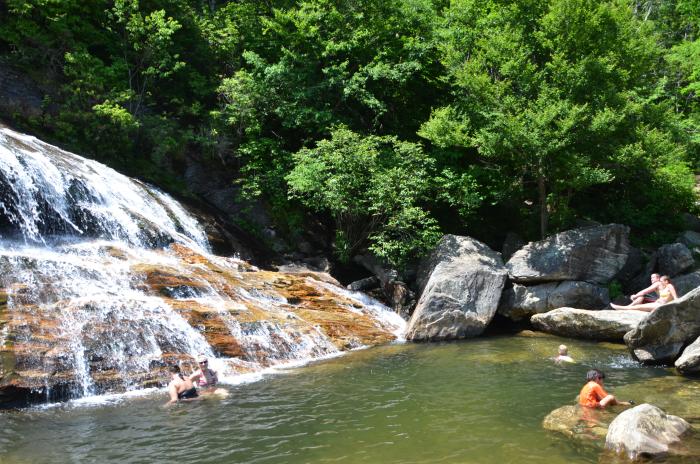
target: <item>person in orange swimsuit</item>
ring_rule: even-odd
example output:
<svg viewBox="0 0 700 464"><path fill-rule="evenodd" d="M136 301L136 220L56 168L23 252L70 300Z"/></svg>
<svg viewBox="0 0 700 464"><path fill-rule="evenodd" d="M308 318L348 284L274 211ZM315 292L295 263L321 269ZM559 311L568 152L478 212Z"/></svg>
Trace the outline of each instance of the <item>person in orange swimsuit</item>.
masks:
<svg viewBox="0 0 700 464"><path fill-rule="evenodd" d="M603 383L605 376L601 371L594 369L587 372L586 378L587 382L583 387L579 395L579 404L585 407L602 409L610 405L620 404L621 405L631 405L633 402L625 402L619 401L612 395L607 393L603 387Z"/></svg>

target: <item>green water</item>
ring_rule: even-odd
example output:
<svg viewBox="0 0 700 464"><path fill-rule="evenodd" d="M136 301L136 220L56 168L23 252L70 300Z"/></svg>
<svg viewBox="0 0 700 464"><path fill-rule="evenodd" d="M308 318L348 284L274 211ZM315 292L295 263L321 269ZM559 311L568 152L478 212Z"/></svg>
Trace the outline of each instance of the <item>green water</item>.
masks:
<svg viewBox="0 0 700 464"><path fill-rule="evenodd" d="M559 367L550 361L562 339L551 337L496 337L455 343L394 345L370 349L269 376L257 382L227 387L231 394L227 399L207 399L164 409L165 392L98 405L75 405L0 412L0 462L4 464L29 463L157 463L175 461L202 463L597 463L601 457L600 443L582 443L542 429L542 420L551 410L574 401L588 368L597 367L607 372L606 388L620 397L652 402L675 414L697 414L692 405L700 403L700 382L681 379L665 368L642 368L630 361L623 346L566 341L578 364ZM686 459L667 462L698 462Z"/></svg>

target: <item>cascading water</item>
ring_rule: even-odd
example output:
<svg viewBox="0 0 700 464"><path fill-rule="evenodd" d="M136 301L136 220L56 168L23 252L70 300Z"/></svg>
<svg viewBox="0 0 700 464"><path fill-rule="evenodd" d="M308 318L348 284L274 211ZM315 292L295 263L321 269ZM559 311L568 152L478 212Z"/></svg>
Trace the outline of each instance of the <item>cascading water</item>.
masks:
<svg viewBox="0 0 700 464"><path fill-rule="evenodd" d="M261 271L237 259L211 256L206 235L199 223L169 196L150 186L121 175L111 169L0 126L0 402L13 396L63 398L137 389L164 383L163 366L175 362L188 364L198 353L208 356L224 378L288 362L330 355L340 350L391 340L403 327L403 321L381 305L310 277Z"/></svg>

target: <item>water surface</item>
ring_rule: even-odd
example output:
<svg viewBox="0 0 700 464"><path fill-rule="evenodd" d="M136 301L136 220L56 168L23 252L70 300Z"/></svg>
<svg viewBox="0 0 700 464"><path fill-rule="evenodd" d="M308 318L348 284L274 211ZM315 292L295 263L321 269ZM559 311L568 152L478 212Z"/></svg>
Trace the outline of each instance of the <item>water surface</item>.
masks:
<svg viewBox="0 0 700 464"><path fill-rule="evenodd" d="M0 460L3 464L76 462L81 463L158 463L177 460L192 463L517 463L594 463L600 460L600 444L581 444L541 428L542 419L551 410L574 401L589 367L605 369L607 389L625 399L654 402L671 413L690 414L684 407L700 399L698 383L679 378L668 369L640 367L630 360L624 347L617 345L566 341L578 363L559 367L550 360L562 340L554 337L498 337L443 344L400 344L353 352L348 355L271 375L256 382L226 387L231 395L224 399L210 399L164 408L165 392L95 404L76 403L18 411L0 411ZM696 462L676 459L668 462Z"/></svg>

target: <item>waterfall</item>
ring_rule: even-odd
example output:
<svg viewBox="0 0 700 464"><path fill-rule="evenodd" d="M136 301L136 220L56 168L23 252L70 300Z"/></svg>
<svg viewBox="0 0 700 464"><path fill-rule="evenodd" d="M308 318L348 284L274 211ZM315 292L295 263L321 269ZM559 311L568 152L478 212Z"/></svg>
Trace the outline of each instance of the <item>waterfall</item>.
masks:
<svg viewBox="0 0 700 464"><path fill-rule="evenodd" d="M0 126L0 362L0 403L14 397L60 399L134 390L167 382L166 365L175 362L191 369L195 356L205 354L224 380L273 366L331 355L341 350L393 340L403 329L403 321L381 304L310 276L262 271L238 259L212 255L202 225L177 202L154 187L122 175L101 164Z"/></svg>

